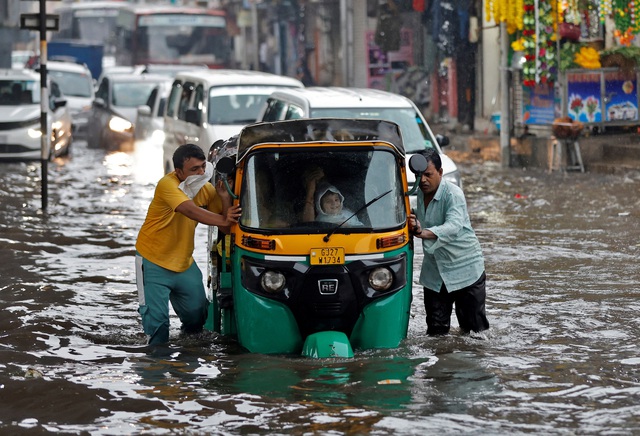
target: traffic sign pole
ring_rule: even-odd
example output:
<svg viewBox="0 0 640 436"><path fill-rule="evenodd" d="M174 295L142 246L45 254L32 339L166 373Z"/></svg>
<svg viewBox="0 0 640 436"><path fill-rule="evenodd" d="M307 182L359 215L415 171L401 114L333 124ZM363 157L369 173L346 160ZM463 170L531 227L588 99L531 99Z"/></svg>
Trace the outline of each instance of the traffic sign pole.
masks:
<svg viewBox="0 0 640 436"><path fill-rule="evenodd" d="M39 20L40 42L40 59L41 105L41 187L42 212L46 212L48 200L48 176L49 146L50 137L47 120L47 107L49 103L47 81L47 70L46 65L47 57L47 48L46 33L47 27L46 4L46 0L39 0L40 6Z"/></svg>

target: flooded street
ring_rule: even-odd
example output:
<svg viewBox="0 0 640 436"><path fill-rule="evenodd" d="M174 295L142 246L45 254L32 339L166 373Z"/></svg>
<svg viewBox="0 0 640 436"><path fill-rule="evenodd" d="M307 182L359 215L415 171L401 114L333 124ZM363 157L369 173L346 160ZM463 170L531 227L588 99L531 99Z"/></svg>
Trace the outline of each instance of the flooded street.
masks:
<svg viewBox="0 0 640 436"><path fill-rule="evenodd" d="M537 169L502 169L497 163L460 163L471 219L484 250L487 272L487 313L492 328L483 335L461 336L454 317L453 335L427 338L421 287L417 284L421 255L415 258L413 306L408 338L399 349L357 353L353 360L321 360L248 354L228 339L209 332L195 338L179 338L179 325L174 314L171 344L163 350L146 348L138 314L134 272L134 243L161 172L160 150L141 144L134 153L105 153L76 142L70 159L49 164L49 202L46 215L41 213L40 163L1 163L0 190L0 434L41 434L46 433L103 435L138 434L332 434L421 435L426 434L632 434L640 432L640 174L616 175L547 172ZM196 260L205 269L205 227L198 226Z"/></svg>

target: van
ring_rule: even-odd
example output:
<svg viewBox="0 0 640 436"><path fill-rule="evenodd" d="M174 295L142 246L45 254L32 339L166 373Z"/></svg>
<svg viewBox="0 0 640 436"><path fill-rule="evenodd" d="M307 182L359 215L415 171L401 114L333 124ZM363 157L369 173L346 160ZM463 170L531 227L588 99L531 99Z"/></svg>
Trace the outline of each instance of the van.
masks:
<svg viewBox="0 0 640 436"><path fill-rule="evenodd" d="M164 172L168 173L173 171L172 155L178 146L187 143L198 144L207 155L213 143L220 139L225 140L240 133L241 129L248 124L255 122L268 96L276 90L286 88L300 88L304 85L297 79L256 71L217 69L215 70L196 70L178 73L173 82L166 108L164 120L164 128L165 136L163 150Z"/></svg>
<svg viewBox="0 0 640 436"><path fill-rule="evenodd" d="M325 117L387 120L396 123L400 128L408 161L411 155L430 147L437 149L442 159L443 177L462 188L462 181L456 164L440 150L449 143L448 137L441 135L434 135L421 112L411 100L403 96L389 92L375 89L334 87L308 87L303 89L281 90L275 91L268 99L257 121L268 122L305 118L318 118ZM414 174L408 170L409 184L413 183L415 179Z"/></svg>

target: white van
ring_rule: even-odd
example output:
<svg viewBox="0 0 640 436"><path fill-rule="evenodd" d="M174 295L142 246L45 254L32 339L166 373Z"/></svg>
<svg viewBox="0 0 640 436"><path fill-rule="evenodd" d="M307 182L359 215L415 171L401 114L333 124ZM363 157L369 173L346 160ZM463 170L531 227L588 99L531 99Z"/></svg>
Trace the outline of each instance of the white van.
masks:
<svg viewBox="0 0 640 436"><path fill-rule="evenodd" d="M245 125L255 122L268 96L274 91L284 88L300 88L304 85L297 79L256 71L230 70L220 69L218 70L196 70L178 73L175 78L168 100L164 118L164 169L166 173L173 171L172 155L178 146L187 143L198 144L207 155L213 143L219 139L227 139L239 133Z"/></svg>
<svg viewBox="0 0 640 436"><path fill-rule="evenodd" d="M399 125L407 155L407 165L410 155L428 148L436 148L442 158L443 177L461 187L462 181L456 164L440 150L449 143L448 137L441 135L434 135L424 117L414 103L404 96L376 89L332 87L308 87L303 89L281 90L274 92L268 99L266 104L258 117L258 121L269 122L292 119L325 117L342 118L368 118L389 120ZM410 186L415 180L415 175L408 169L407 174Z"/></svg>

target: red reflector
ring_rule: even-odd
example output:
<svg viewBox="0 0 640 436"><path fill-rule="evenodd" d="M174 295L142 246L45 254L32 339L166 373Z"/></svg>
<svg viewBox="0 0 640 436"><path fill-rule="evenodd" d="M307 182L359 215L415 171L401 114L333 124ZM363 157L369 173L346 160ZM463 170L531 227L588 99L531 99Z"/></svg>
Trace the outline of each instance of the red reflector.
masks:
<svg viewBox="0 0 640 436"><path fill-rule="evenodd" d="M250 236L242 236L242 245L247 246L245 247L266 250L275 250L275 240L255 238Z"/></svg>
<svg viewBox="0 0 640 436"><path fill-rule="evenodd" d="M405 234L396 235L379 238L376 241L376 248L379 249L383 248L387 248L403 244L406 240Z"/></svg>

